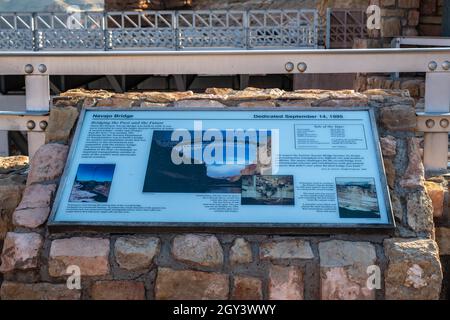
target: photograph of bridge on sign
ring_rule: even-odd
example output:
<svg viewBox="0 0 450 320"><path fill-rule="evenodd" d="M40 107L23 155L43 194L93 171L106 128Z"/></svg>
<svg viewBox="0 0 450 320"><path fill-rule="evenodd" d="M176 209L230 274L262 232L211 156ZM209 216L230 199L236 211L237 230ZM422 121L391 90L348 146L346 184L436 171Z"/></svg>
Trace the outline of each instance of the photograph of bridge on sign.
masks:
<svg viewBox="0 0 450 320"><path fill-rule="evenodd" d="M283 319L308 306L298 300L449 300L450 267L449 137L450 125L450 1L276 0L0 0L0 310L7 309L6 300L172 300L167 304L152 302L151 309L165 320L184 315L209 319L225 314L244 319L249 313ZM220 301L213 305L203 300Z"/></svg>

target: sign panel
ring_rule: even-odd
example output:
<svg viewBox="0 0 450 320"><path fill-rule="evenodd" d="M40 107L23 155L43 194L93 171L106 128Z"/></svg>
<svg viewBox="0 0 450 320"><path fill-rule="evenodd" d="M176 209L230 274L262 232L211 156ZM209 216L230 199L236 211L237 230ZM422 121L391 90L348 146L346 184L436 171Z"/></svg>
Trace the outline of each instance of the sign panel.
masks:
<svg viewBox="0 0 450 320"><path fill-rule="evenodd" d="M376 128L371 110L365 109L239 109L214 110L192 109L130 109L97 109L85 109L80 120L52 214L51 225L159 226L282 227L393 227L393 221Z"/></svg>

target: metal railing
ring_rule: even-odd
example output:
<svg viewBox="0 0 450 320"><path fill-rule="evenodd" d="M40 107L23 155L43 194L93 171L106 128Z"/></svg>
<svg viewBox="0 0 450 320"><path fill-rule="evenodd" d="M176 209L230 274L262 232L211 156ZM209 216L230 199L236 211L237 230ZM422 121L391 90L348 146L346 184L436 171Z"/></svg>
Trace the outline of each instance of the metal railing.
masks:
<svg viewBox="0 0 450 320"><path fill-rule="evenodd" d="M365 11L361 10L327 9L327 17L326 47L335 49L352 48L356 38L367 38L368 36L367 24L366 23L367 19Z"/></svg>
<svg viewBox="0 0 450 320"><path fill-rule="evenodd" d="M318 48L318 14L316 10L261 10L235 11L216 10L212 11L152 11L130 12L86 12L64 13L0 13L0 51L19 50L30 51L73 50L175 50L207 48L214 49L249 49L272 48Z"/></svg>
<svg viewBox="0 0 450 320"><path fill-rule="evenodd" d="M424 165L427 170L446 170L448 165L448 134L450 127L450 48L402 48L394 49L324 50L320 49L282 50L258 50L162 51L144 51L138 52L129 50L90 52L81 51L27 52L0 52L0 75L25 75L26 112L48 112L50 97L50 76L59 75L167 75L186 75L190 74L219 75L239 74L244 75L273 74L328 73L357 73L426 72L425 91L425 114L419 115L417 130L424 133ZM45 142L45 133L34 130L28 131L30 155ZM9 130L9 119L6 120L1 130Z"/></svg>

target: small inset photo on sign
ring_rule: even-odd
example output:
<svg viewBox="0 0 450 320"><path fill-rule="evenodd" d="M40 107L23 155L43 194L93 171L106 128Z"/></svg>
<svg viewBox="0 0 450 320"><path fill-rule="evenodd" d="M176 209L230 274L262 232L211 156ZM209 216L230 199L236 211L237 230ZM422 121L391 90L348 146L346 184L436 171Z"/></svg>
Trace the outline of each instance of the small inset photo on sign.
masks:
<svg viewBox="0 0 450 320"><path fill-rule="evenodd" d="M380 213L375 183L374 178L336 178L336 186L339 209L339 214L340 218L380 218Z"/></svg>
<svg viewBox="0 0 450 320"><path fill-rule="evenodd" d="M295 205L294 194L294 190L293 175L249 175L247 176L242 176L241 205Z"/></svg>
<svg viewBox="0 0 450 320"><path fill-rule="evenodd" d="M104 203L108 201L110 191L115 168L115 164L79 164L75 180L71 192L69 200L71 202L95 202Z"/></svg>
<svg viewBox="0 0 450 320"><path fill-rule="evenodd" d="M266 133L265 140L257 130L250 139L233 139L227 140L229 136L226 131L217 131L214 142L207 140L203 141L204 132L197 132L201 139L196 138L195 131L187 131L183 141L173 140L173 131L160 131L156 130L153 133L149 157L143 190L144 193L220 193L237 194L241 193L241 177L247 175L271 173L271 163L266 164L259 161L263 155L271 155L271 142L270 131ZM204 161L210 154L214 154L218 161ZM174 160L174 155L179 156L180 152L184 155L179 162Z"/></svg>

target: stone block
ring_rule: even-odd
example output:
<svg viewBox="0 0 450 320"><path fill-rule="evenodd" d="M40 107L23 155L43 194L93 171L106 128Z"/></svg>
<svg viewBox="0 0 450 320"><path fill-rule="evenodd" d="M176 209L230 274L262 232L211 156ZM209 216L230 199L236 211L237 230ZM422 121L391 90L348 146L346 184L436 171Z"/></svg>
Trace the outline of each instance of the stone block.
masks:
<svg viewBox="0 0 450 320"><path fill-rule="evenodd" d="M110 269L109 262L109 258L110 244L108 239L80 237L73 237L75 238L60 239L52 241L50 250L49 263L49 274L53 277L59 277L66 275L67 266L75 265L81 269L81 276L100 276L108 274Z"/></svg>
<svg viewBox="0 0 450 320"><path fill-rule="evenodd" d="M433 210L433 217L438 218L443 217L444 207L445 187L441 184L430 181L425 181L425 186L427 193L430 198L432 202Z"/></svg>
<svg viewBox="0 0 450 320"><path fill-rule="evenodd" d="M382 18L381 25L381 36L385 38L401 36L401 22L399 18L395 17L390 17L388 18Z"/></svg>
<svg viewBox="0 0 450 320"><path fill-rule="evenodd" d="M438 244L439 250L439 255L450 255L450 228L446 227L437 227L436 230L436 240Z"/></svg>
<svg viewBox="0 0 450 320"><path fill-rule="evenodd" d="M284 266L272 265L269 272L269 289L268 294L270 300L304 300L304 282L303 273L300 267L295 266L291 266L285 267Z"/></svg>
<svg viewBox="0 0 450 320"><path fill-rule="evenodd" d="M34 183L47 181L55 179L61 176L66 163L68 148L66 145L51 143L53 144L46 144L42 146L37 150L35 154L31 160L30 166L30 170L27 181L27 185L30 185Z"/></svg>
<svg viewBox="0 0 450 320"><path fill-rule="evenodd" d="M63 143L67 143L69 139L71 133L73 129L78 118L79 113L77 108L70 106L64 107L52 107L50 111L49 121L48 126L45 132L46 136L46 143L56 142Z"/></svg>
<svg viewBox="0 0 450 320"><path fill-rule="evenodd" d="M172 254L175 259L189 264L207 267L217 267L223 265L223 250L221 245L215 236L207 235L186 234L182 235L179 235L174 238L172 246Z"/></svg>
<svg viewBox="0 0 450 320"><path fill-rule="evenodd" d="M123 280L119 281L97 281L92 285L90 294L93 300L145 300L145 287L143 282L139 281L126 281Z"/></svg>
<svg viewBox="0 0 450 320"><path fill-rule="evenodd" d="M434 226L433 219L433 206L431 200L425 191L419 191L418 192L408 193L406 197L407 203L407 222L409 227L416 232L424 232L430 235L433 231Z"/></svg>
<svg viewBox="0 0 450 320"><path fill-rule="evenodd" d="M144 270L150 267L155 256L158 255L160 248L160 242L158 238L152 237L120 237L115 243L114 253L117 262L120 267L127 270Z"/></svg>
<svg viewBox="0 0 450 320"><path fill-rule="evenodd" d="M398 0L398 7L401 8L411 9L419 8L420 6L420 0Z"/></svg>
<svg viewBox="0 0 450 320"><path fill-rule="evenodd" d="M404 188L421 190L424 189L424 178L425 172L423 164L422 159L420 148L420 140L417 138L408 138L407 142L408 144L408 165L406 170L403 176L400 181L400 185Z"/></svg>
<svg viewBox="0 0 450 320"><path fill-rule="evenodd" d="M383 156L388 157L394 157L396 154L397 143L395 137L388 135L389 136L381 137L380 140L381 148Z"/></svg>
<svg viewBox="0 0 450 320"><path fill-rule="evenodd" d="M24 233L8 232L3 245L3 251L1 257L1 261L0 272L8 272L16 270L23 270L36 269L38 266L39 255L43 245L43 240L42 236L36 233Z"/></svg>
<svg viewBox="0 0 450 320"><path fill-rule="evenodd" d="M0 289L0 299L3 300L79 300L81 296L81 291L76 289L72 290L67 288L66 284L37 283L30 283L32 284L4 281Z"/></svg>
<svg viewBox="0 0 450 320"><path fill-rule="evenodd" d="M52 198L56 190L56 184L35 184L27 187L25 190L21 201L17 208L19 210L23 209L36 208L46 208L50 206Z"/></svg>
<svg viewBox="0 0 450 320"><path fill-rule="evenodd" d="M47 221L50 211L50 207L46 207L42 208L32 208L28 209L16 210L13 215L13 223L15 226L33 229L43 225Z"/></svg>
<svg viewBox="0 0 450 320"><path fill-rule="evenodd" d="M368 277L367 268L376 264L376 253L375 248L370 242L356 242L337 240L332 240L319 243L320 267L320 274L321 300L367 300L375 298L375 291L367 287L367 281Z"/></svg>
<svg viewBox="0 0 450 320"><path fill-rule="evenodd" d="M243 276L234 276L233 287L231 299L234 300L261 300L263 296L262 295L262 281L258 278Z"/></svg>
<svg viewBox="0 0 450 320"><path fill-rule="evenodd" d="M0 240L4 239L8 231L12 230L13 226L12 220L12 216L15 209L21 201L22 194L25 188L26 179L26 175L17 174L3 175L0 174Z"/></svg>
<svg viewBox="0 0 450 320"><path fill-rule="evenodd" d="M303 240L293 239L291 240L277 241L269 242L261 244L260 249L260 259L268 259L272 260L283 259L311 259L315 257L313 253L309 242Z"/></svg>
<svg viewBox="0 0 450 320"><path fill-rule="evenodd" d="M385 254L389 260L388 265L385 275L385 298L389 300L439 300L442 283L442 272L437 244L432 239L405 239L393 238L384 241Z"/></svg>
<svg viewBox="0 0 450 320"><path fill-rule="evenodd" d="M380 120L384 127L389 130L398 131L413 131L416 126L416 117L415 110L412 106L402 105L396 105L392 106L386 107L381 108L380 115Z"/></svg>
<svg viewBox="0 0 450 320"><path fill-rule="evenodd" d="M234 240L233 244L230 249L230 260L231 264L244 264L251 263L253 260L253 256L250 243L243 238L238 238Z"/></svg>
<svg viewBox="0 0 450 320"><path fill-rule="evenodd" d="M209 107L215 108L213 107L222 108L227 106L218 101L214 100L196 100L192 99L194 100L187 100L175 101L173 104L174 107L188 108L195 107L206 107L211 108Z"/></svg>
<svg viewBox="0 0 450 320"><path fill-rule="evenodd" d="M155 289L155 298L158 300L224 300L228 299L229 289L229 276L224 274L198 271L184 270L175 270L168 268L159 268L156 280Z"/></svg>

